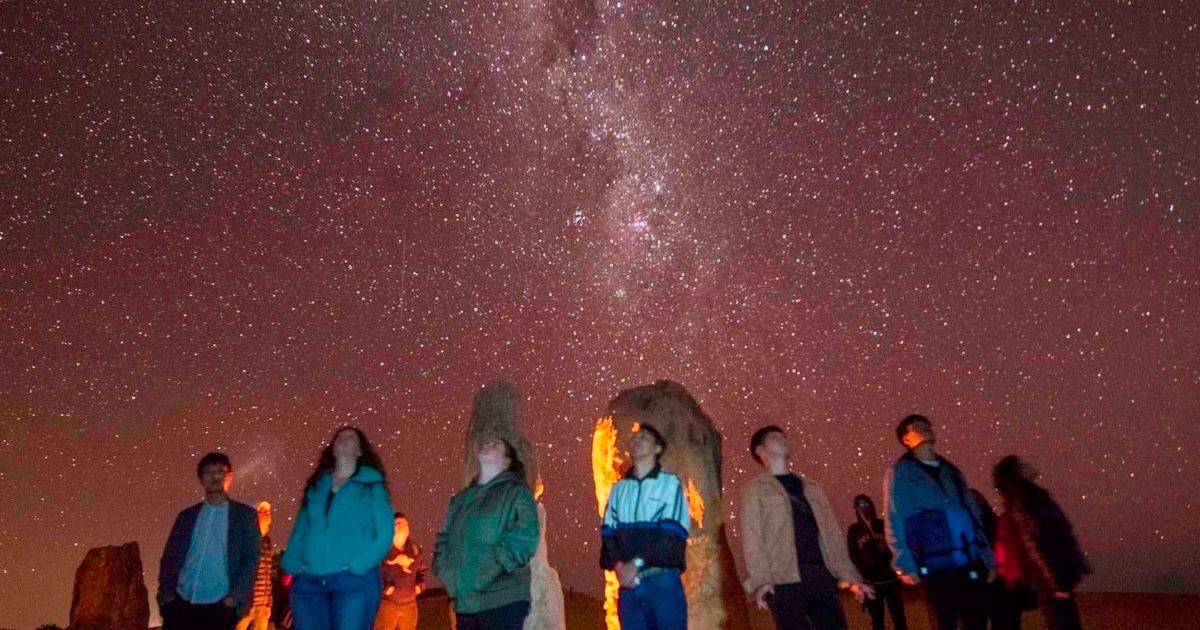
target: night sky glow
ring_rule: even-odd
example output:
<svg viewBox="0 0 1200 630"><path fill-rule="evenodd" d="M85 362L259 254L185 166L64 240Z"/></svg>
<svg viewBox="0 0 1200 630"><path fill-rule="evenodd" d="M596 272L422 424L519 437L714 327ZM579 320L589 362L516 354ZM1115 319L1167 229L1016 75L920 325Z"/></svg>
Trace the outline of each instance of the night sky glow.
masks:
<svg viewBox="0 0 1200 630"><path fill-rule="evenodd" d="M1027 456L1072 517L1097 569L1086 589L1200 591L1200 79L1200 13L1190 2L549 2L96 2L0 1L0 627L66 622L73 572L89 547L138 540L151 585L173 515L200 496L194 465L206 450L225 449L235 462L234 498L276 504L276 542L285 542L304 479L335 425L363 426L388 464L394 502L411 516L417 541L430 541L456 483L471 395L483 382L503 376L519 386L547 487L551 557L569 586L599 594L598 525L589 465L590 428L622 388L670 377L687 386L725 433L726 513L755 468L744 448L755 426L779 422L801 443L796 468L824 481L845 522L854 493L879 494L885 468L900 454L891 429L906 412L924 411L973 484L990 491L990 465L1011 451Z"/></svg>

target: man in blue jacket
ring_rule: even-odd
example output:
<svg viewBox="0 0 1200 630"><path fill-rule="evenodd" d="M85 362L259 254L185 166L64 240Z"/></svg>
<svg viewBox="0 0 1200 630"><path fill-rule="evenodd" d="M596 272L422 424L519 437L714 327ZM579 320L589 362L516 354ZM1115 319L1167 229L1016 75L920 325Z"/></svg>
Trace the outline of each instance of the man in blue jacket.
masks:
<svg viewBox="0 0 1200 630"><path fill-rule="evenodd" d="M231 463L223 453L209 453L199 461L197 473L205 494L203 501L180 512L173 524L160 563L157 600L163 619L163 630L232 630L240 617L246 613L251 602L260 542L256 510L250 506L230 500L228 491L233 479Z"/></svg>
<svg viewBox="0 0 1200 630"><path fill-rule="evenodd" d="M898 424L895 435L907 451L887 473L885 484L885 536L894 556L893 565L902 581L909 585L924 584L927 599L934 612L940 630L957 630L961 621L965 630L985 630L987 622L987 582L994 578L995 561L982 526L982 514L961 471L953 463L935 453L936 436L928 419L920 415L909 415Z"/></svg>

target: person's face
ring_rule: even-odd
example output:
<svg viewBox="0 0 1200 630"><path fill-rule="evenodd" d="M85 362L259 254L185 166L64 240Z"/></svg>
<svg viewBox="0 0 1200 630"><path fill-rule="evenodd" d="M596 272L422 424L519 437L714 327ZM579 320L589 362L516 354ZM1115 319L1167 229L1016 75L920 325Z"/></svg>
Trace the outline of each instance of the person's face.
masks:
<svg viewBox="0 0 1200 630"><path fill-rule="evenodd" d="M333 447L333 453L336 458L341 459L352 458L356 459L362 455L362 447L356 431L349 429L345 429L338 433L334 440Z"/></svg>
<svg viewBox="0 0 1200 630"><path fill-rule="evenodd" d="M200 478L200 482L205 492L209 494L214 494L228 491L232 483L233 475L228 466L221 463L212 463L205 466L201 471Z"/></svg>
<svg viewBox="0 0 1200 630"><path fill-rule="evenodd" d="M477 456L480 465L491 465L498 466L503 469L507 469L511 462L507 454L505 444L502 439L492 438L481 443L478 447Z"/></svg>
<svg viewBox="0 0 1200 630"><path fill-rule="evenodd" d="M927 442L932 443L936 442L936 437L930 424L924 421L921 421L910 424L902 439L903 444L909 449L913 449L923 443Z"/></svg>
<svg viewBox="0 0 1200 630"><path fill-rule="evenodd" d="M868 518L874 518L876 515L875 508L872 502L868 499L860 499L855 501L855 507L856 513Z"/></svg>
<svg viewBox="0 0 1200 630"><path fill-rule="evenodd" d="M407 518L402 517L395 519L395 525L393 542L396 547L402 547L406 542L410 534L410 525Z"/></svg>
<svg viewBox="0 0 1200 630"><path fill-rule="evenodd" d="M787 456L790 451L790 444L785 434L778 431L773 431L764 437L763 441L757 449L758 453L764 461L774 456Z"/></svg>
<svg viewBox="0 0 1200 630"><path fill-rule="evenodd" d="M269 533L272 522L272 508L268 505L260 505L257 511L258 523L261 535L266 535Z"/></svg>
<svg viewBox="0 0 1200 630"><path fill-rule="evenodd" d="M654 457L661 453L662 449L657 443L652 435L648 432L639 430L633 433L630 439L630 454L635 459L639 459L647 457Z"/></svg>

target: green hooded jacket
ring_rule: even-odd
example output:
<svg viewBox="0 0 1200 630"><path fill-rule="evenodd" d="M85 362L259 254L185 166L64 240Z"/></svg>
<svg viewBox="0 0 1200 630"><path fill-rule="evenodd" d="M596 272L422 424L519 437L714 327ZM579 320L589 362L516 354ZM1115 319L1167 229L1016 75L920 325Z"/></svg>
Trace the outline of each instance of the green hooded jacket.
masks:
<svg viewBox="0 0 1200 630"><path fill-rule="evenodd" d="M456 613L473 614L520 601L530 601L530 563L539 542L539 522L536 504L530 490L514 472L504 471L484 485L472 485L455 494L450 500L445 521L437 535L433 568L455 604Z"/></svg>

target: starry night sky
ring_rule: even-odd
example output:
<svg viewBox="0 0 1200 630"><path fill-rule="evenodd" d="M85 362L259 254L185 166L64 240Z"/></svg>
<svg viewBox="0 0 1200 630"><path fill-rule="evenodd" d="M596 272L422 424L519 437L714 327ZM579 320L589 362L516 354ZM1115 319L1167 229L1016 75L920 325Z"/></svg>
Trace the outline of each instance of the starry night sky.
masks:
<svg viewBox="0 0 1200 630"><path fill-rule="evenodd" d="M335 425L356 423L379 445L397 506L411 515L417 540L430 541L456 483L471 395L484 381L507 377L519 387L547 486L551 557L569 586L599 593L597 520L588 459L592 424L619 390L667 377L685 384L725 433L726 513L755 467L744 449L753 428L774 421L793 432L797 468L825 482L845 523L855 492L879 494L884 470L899 453L892 427L906 412L926 412L940 431L942 449L990 494L990 465L1010 451L1027 455L1071 516L1098 569L1085 588L1200 591L1200 426L1200 18L1188 2L546 2L137 2L94 3L4 0L0 7L0 626L66 623L73 571L89 547L138 540L151 585L173 515L200 496L193 466L204 451L221 448L234 459L234 498L277 505L276 542L285 542L303 481Z"/></svg>

